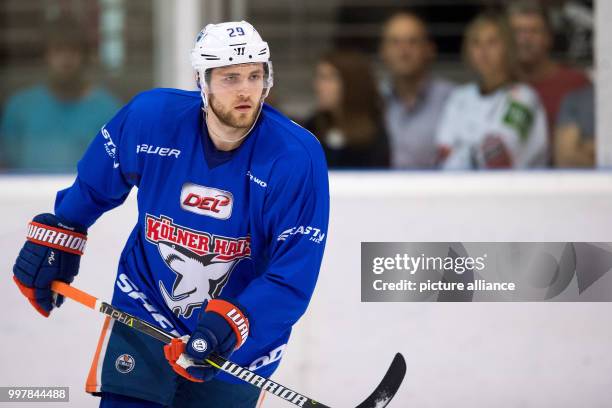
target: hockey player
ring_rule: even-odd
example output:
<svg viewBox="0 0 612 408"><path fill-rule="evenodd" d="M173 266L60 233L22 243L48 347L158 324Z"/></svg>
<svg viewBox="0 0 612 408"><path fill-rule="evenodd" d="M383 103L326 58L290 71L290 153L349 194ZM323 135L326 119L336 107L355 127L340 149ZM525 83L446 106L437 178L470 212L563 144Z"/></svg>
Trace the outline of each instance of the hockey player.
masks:
<svg viewBox="0 0 612 408"><path fill-rule="evenodd" d="M529 86L516 82L516 64L512 34L503 18L493 15L485 14L476 18L467 29L464 41L465 58L478 77L478 81L461 86L451 94L445 107L437 131L436 141L439 147L442 169L497 168L519 168L542 167L547 164L547 130L545 113L536 94Z"/></svg>
<svg viewBox="0 0 612 408"><path fill-rule="evenodd" d="M105 212L123 203L132 187L138 187L138 220L121 254L112 302L116 306L181 337L165 347L157 341L110 320L105 321L86 386L88 392L101 395L101 407L254 407L259 396L259 390L211 367L198 364L213 351L268 377L277 368L293 325L305 311L314 289L324 249L329 209L327 170L322 150L315 137L263 102L274 82L268 46L252 26L245 21L207 25L198 35L191 57L200 93L171 89L155 89L138 95L99 131L78 166L78 175L73 185L57 194L54 214L38 214L29 225L27 240L14 266L14 280L33 306L46 317L63 299L54 299L49 285L54 279L71 282L77 273L89 227Z"/></svg>

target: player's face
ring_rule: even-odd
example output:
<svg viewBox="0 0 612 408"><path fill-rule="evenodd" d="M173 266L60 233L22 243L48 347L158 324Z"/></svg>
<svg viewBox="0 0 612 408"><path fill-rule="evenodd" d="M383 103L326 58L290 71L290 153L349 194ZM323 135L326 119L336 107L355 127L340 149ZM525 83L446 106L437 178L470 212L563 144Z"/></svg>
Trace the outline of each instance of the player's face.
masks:
<svg viewBox="0 0 612 408"><path fill-rule="evenodd" d="M325 111L334 111L340 107L342 96L342 82L338 70L331 64L324 62L320 62L317 66L315 76L314 85L319 109Z"/></svg>
<svg viewBox="0 0 612 408"><path fill-rule="evenodd" d="M384 31L381 47L381 55L387 67L394 76L412 76L421 74L428 66L434 57L434 47L427 37L426 30L422 22L415 18L408 16L399 16L389 21Z"/></svg>
<svg viewBox="0 0 612 408"><path fill-rule="evenodd" d="M484 24L476 30L472 36L468 41L467 48L468 58L472 67L481 78L495 77L506 71L506 51L504 42L498 28L493 24Z"/></svg>
<svg viewBox="0 0 612 408"><path fill-rule="evenodd" d="M552 41L551 36L541 16L534 14L516 14L511 16L510 21L514 33L517 46L517 56L520 63L527 65L539 62L548 56Z"/></svg>
<svg viewBox="0 0 612 408"><path fill-rule="evenodd" d="M262 63L252 63L216 68L212 70L211 75L208 95L210 108L224 125L236 128L250 128L255 120L259 110L264 89L264 78L265 74Z"/></svg>

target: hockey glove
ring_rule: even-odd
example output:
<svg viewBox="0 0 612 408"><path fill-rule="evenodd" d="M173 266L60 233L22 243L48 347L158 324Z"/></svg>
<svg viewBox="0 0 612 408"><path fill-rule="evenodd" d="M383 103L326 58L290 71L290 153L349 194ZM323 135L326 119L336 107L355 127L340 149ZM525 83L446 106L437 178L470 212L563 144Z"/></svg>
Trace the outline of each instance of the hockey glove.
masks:
<svg viewBox="0 0 612 408"><path fill-rule="evenodd" d="M189 336L173 339L171 343L164 346L164 355L176 373L192 381L198 382L209 381L217 374L219 370L207 364L204 360L213 352L223 357L227 358L247 340L249 329L249 323L245 314L235 305L225 300L214 299L204 303L194 332Z"/></svg>
<svg viewBox="0 0 612 408"><path fill-rule="evenodd" d="M13 268L14 274L13 278L22 293L29 301L36 310L47 318L54 307L59 307L63 301L62 295L55 297L50 288L51 282L56 279L70 284L78 271L81 256L83 252L87 238L86 231L71 227L52 214L47 213L38 215L28 224L27 240L20 252Z"/></svg>

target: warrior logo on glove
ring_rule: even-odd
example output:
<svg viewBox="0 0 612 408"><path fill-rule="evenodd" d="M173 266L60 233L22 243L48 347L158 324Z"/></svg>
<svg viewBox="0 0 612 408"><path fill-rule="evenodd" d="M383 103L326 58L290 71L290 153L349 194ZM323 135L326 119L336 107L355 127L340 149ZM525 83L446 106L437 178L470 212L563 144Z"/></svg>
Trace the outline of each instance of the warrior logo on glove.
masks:
<svg viewBox="0 0 612 408"><path fill-rule="evenodd" d="M53 308L58 307L63 303L63 297L54 295L50 287L52 280L59 280L69 284L78 273L80 258L83 253L87 239L86 230L73 227L53 214L39 214L28 224L27 240L21 250L13 268L14 275L13 279L22 293L41 315L48 317Z"/></svg>

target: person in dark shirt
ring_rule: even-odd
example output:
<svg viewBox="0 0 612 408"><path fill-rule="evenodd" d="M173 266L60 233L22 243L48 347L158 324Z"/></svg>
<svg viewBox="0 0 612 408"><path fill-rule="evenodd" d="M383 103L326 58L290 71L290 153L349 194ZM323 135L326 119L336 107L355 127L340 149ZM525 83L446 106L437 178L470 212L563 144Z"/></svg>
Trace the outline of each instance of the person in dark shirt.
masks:
<svg viewBox="0 0 612 408"><path fill-rule="evenodd" d="M595 167L595 161L595 97L593 84L569 93L563 100L557 119L555 131L555 155L557 167L571 168L588 167Z"/></svg>
<svg viewBox="0 0 612 408"><path fill-rule="evenodd" d="M382 120L382 104L368 60L360 53L349 51L336 51L325 55L318 62L315 73L314 86L317 99L316 111L304 122L304 127L311 131L320 141L325 152L329 168L389 168L389 144Z"/></svg>

